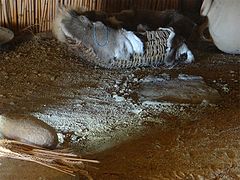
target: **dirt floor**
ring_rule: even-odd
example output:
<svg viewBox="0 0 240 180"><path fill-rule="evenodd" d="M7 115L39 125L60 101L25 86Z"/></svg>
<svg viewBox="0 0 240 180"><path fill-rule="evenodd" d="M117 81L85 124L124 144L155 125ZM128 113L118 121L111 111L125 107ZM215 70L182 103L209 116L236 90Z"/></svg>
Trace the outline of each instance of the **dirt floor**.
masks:
<svg viewBox="0 0 240 180"><path fill-rule="evenodd" d="M87 158L99 160L100 164L93 167L89 166L88 170L94 179L228 179L240 179L240 85L240 56L222 54L214 46L202 43L192 47L196 60L193 64L176 66L170 69L162 67L153 69L147 68L128 70L106 70L95 67L76 57L70 56L66 48L53 39L45 39L35 36L32 40L12 46L12 43L0 53L0 111L30 113L44 120L58 130L61 147L72 147L78 153ZM142 101L149 102L149 100L142 100L140 94L142 93L140 80L150 76L157 77L166 73L173 79L182 74L201 76L208 87L218 91L220 97L207 99L191 96L192 101L176 97L165 97L164 102L170 102L174 104L162 110L164 106L152 108L144 108ZM72 177L33 163L19 161L2 158L0 162L0 179L6 180L15 179L83 179L83 177Z"/></svg>

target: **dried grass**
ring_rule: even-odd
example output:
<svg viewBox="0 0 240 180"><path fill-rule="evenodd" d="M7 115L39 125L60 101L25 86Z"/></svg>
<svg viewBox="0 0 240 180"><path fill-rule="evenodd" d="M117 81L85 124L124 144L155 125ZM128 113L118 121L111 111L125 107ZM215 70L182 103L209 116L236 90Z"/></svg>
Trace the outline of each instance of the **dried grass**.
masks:
<svg viewBox="0 0 240 180"><path fill-rule="evenodd" d="M54 150L50 150L35 146L16 141L11 140L7 140L3 139L5 140L0 140L0 157L3 157L15 159L37 163L52 169L54 169L61 172L69 175L74 176L78 173L82 175L87 177L88 179L92 179L91 177L85 169L85 167L84 163L99 163L98 161L92 160L83 159L79 156L75 154L71 153L69 149L64 149L60 150L58 149Z"/></svg>

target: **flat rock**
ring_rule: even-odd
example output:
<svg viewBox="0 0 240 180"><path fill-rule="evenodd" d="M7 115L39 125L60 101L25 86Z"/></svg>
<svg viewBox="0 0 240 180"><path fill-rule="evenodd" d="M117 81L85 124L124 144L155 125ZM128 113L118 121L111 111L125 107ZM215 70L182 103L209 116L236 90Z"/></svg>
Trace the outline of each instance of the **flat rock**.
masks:
<svg viewBox="0 0 240 180"><path fill-rule="evenodd" d="M179 103L183 103L198 104L206 101L210 103L215 103L221 100L221 97L216 89L208 86L204 81L202 77L198 76L192 76L181 74L176 78L172 79L168 76L156 77L147 77L141 80L140 85L139 92L140 99L143 101L163 101Z"/></svg>

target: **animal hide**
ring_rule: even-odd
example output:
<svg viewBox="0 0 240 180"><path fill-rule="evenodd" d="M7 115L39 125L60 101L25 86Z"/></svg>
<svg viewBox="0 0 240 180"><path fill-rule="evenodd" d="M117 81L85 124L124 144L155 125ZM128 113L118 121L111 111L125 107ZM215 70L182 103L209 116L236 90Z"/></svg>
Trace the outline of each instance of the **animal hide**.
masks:
<svg viewBox="0 0 240 180"><path fill-rule="evenodd" d="M172 27L177 35L179 35L185 38L186 39L188 39L192 33L196 24L190 19L174 10L157 11L147 10L134 10L130 9L128 10L122 10L121 12L117 13L112 13L108 14L102 11L90 11L80 12L79 15L83 15L90 19L92 21L101 21L107 26L117 29L123 28L129 31L138 31L139 24L145 27L145 30L155 31L156 30L160 27Z"/></svg>

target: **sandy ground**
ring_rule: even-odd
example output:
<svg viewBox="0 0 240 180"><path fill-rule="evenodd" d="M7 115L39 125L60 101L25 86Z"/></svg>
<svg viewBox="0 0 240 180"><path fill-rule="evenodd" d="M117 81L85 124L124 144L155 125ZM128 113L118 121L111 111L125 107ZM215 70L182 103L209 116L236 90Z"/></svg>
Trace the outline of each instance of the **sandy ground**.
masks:
<svg viewBox="0 0 240 180"><path fill-rule="evenodd" d="M100 160L100 164L88 169L94 179L229 179L240 179L239 139L240 135L239 125L240 113L239 109L240 101L240 56L226 55L216 50L212 45L202 44L193 47L196 59L195 63L188 65L180 65L170 69L164 68L124 70L106 70L95 67L84 61L70 55L64 46L51 39L44 40L35 37L30 41L18 44L12 48L3 51L0 55L0 112L13 112L30 113L42 119L58 130L61 147L72 147L76 153L81 154L85 157ZM146 88L140 82L150 76L158 78L166 74L174 80L181 74L201 76L206 84L207 92L218 92L218 95L198 96L191 95L190 101L174 96L169 96L152 101L152 95L145 99L140 96L146 94ZM71 177L47 168L31 163L6 159L0 159L0 179L83 179L80 177ZM177 87L182 92L181 84L176 82L173 88ZM197 91L197 86L187 92ZM155 90L148 87L147 92ZM150 102L151 107L145 105ZM165 91L170 86L165 86Z"/></svg>

